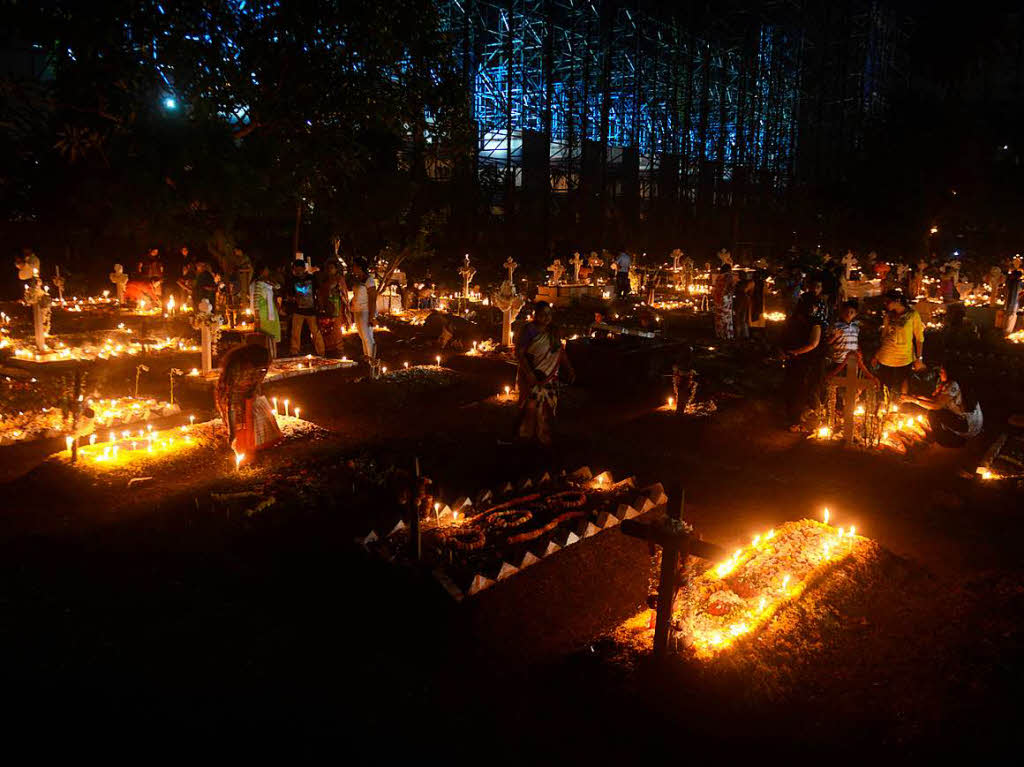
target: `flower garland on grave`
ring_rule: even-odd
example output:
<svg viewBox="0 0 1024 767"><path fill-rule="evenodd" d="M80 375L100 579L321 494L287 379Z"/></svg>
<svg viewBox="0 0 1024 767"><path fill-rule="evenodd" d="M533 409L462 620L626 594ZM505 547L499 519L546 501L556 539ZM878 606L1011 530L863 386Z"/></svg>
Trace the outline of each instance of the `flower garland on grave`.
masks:
<svg viewBox="0 0 1024 767"><path fill-rule="evenodd" d="M210 312L206 312L196 311L190 318L191 327L196 330L201 330L204 326L209 330L211 341L211 356L216 357L218 350L218 346L225 320L221 315Z"/></svg>
<svg viewBox="0 0 1024 767"><path fill-rule="evenodd" d="M498 529L508 529L521 526L533 519L533 514L530 510L525 510L510 508L511 509L500 510L493 513L486 518L487 524L492 527Z"/></svg>
<svg viewBox="0 0 1024 767"><path fill-rule="evenodd" d="M482 549L486 541L486 534L482 528L468 525L441 529L436 531L441 542L457 549L465 551Z"/></svg>
<svg viewBox="0 0 1024 767"><path fill-rule="evenodd" d="M540 527L511 536L506 540L510 544L520 543L533 540L550 531L569 519L576 518L583 518L586 512L575 510L564 513L555 517L546 524Z"/></svg>
<svg viewBox="0 0 1024 767"><path fill-rule="evenodd" d="M23 298L26 305L31 306L38 304L43 332L44 336L48 336L51 330L52 300L48 293L44 289L40 280L37 279L26 282L25 291Z"/></svg>
<svg viewBox="0 0 1024 767"><path fill-rule="evenodd" d="M564 508L568 509L581 508L586 502L587 495L584 491L574 491L565 491L553 494L544 498L545 505L550 509Z"/></svg>

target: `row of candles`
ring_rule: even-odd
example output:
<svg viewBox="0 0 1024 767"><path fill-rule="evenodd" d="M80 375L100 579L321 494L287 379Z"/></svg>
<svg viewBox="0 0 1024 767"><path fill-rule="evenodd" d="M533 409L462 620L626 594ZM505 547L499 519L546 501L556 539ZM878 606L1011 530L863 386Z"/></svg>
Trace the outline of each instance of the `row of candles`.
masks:
<svg viewBox="0 0 1024 767"><path fill-rule="evenodd" d="M694 645L698 652L707 655L728 646L737 638L751 631L759 624L765 622L783 601L799 596L807 582L793 584L791 574L783 574L778 586L773 593L760 597L756 609L748 611L746 619L732 624L722 631L709 633L705 636L695 637ZM829 563L845 547L845 553L852 551L856 535L856 528L852 525L847 529L841 527L835 528L835 537L822 541L822 547L817 559L820 564ZM724 578L734 571L740 562L744 549L738 549L731 558L715 567L715 576ZM766 534L754 536L749 548L751 554L756 554L775 538L775 530L771 529ZM823 524L829 527L831 514L827 506L823 511Z"/></svg>
<svg viewBox="0 0 1024 767"><path fill-rule="evenodd" d="M95 433L89 436L87 445L78 445L79 439L70 435L64 438L69 457L75 458L76 448L80 457L91 457L96 464L111 464L123 462L140 455L150 456L161 453L166 453L192 446L193 442L190 432L195 422L195 415L189 415L189 425L161 431L154 431L152 425L147 425L146 429L117 431L111 430L105 442L98 442L98 435Z"/></svg>

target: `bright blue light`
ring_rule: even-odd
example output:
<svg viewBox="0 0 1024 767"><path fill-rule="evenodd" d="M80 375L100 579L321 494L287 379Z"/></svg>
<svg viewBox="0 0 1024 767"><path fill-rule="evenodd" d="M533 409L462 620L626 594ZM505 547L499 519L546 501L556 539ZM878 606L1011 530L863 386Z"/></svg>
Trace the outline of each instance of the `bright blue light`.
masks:
<svg viewBox="0 0 1024 767"><path fill-rule="evenodd" d="M165 108L169 110L174 110L177 108L177 104L176 100L172 97L166 97L163 102Z"/></svg>

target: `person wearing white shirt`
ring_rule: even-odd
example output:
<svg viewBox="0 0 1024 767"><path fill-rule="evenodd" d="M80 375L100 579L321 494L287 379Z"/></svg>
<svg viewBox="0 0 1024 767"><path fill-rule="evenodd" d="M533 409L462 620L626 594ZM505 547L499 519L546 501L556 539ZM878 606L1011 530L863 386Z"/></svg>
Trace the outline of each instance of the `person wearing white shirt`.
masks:
<svg viewBox="0 0 1024 767"><path fill-rule="evenodd" d="M364 357L369 362L375 358L375 343L373 335L373 324L376 312L377 288L375 281L364 258L358 257L354 259L352 271L354 277L353 284L353 295L350 303L350 307L363 348Z"/></svg>

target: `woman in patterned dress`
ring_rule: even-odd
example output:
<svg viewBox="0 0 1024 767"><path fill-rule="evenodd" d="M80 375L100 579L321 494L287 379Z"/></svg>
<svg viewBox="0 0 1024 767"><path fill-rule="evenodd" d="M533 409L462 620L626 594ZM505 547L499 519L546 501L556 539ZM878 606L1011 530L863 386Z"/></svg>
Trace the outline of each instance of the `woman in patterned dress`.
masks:
<svg viewBox="0 0 1024 767"><path fill-rule="evenodd" d="M566 367L570 384L576 376L564 350L557 329L552 324L553 313L549 304L542 301L535 305L533 319L522 328L515 341L516 354L519 364L517 379L521 412L519 427L519 437L524 440L536 442L544 446L550 446L552 442L552 432L558 399L558 375L561 364Z"/></svg>
<svg viewBox="0 0 1024 767"><path fill-rule="evenodd" d="M228 430L229 443L236 455L252 456L255 452L271 447L283 438L270 404L262 393L261 385L268 372L271 357L265 347L246 343L231 350L224 357L216 391L216 404L222 419Z"/></svg>

